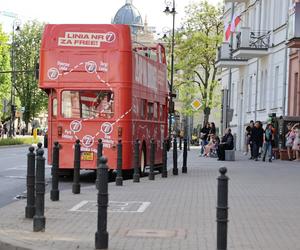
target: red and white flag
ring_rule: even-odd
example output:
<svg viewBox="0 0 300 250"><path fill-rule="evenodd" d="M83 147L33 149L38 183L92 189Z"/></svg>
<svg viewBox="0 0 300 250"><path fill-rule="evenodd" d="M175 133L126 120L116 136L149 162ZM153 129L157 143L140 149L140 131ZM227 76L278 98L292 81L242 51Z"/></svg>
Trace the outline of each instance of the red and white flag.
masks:
<svg viewBox="0 0 300 250"><path fill-rule="evenodd" d="M234 16L232 21L231 22L231 26L230 31L233 32L234 32L238 24L240 23L241 19L240 15L238 16Z"/></svg>
<svg viewBox="0 0 300 250"><path fill-rule="evenodd" d="M226 25L225 26L225 41L228 41L229 37L230 39L231 29L231 23L230 23Z"/></svg>

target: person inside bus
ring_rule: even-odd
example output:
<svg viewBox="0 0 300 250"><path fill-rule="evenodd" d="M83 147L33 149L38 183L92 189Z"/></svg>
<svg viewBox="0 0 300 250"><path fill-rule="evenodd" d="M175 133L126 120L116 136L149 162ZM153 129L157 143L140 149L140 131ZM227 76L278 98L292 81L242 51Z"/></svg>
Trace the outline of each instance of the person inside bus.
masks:
<svg viewBox="0 0 300 250"><path fill-rule="evenodd" d="M96 109L98 113L99 117L103 117L110 118L113 116L112 105L113 102L112 95L106 92L104 96L99 96L97 103Z"/></svg>

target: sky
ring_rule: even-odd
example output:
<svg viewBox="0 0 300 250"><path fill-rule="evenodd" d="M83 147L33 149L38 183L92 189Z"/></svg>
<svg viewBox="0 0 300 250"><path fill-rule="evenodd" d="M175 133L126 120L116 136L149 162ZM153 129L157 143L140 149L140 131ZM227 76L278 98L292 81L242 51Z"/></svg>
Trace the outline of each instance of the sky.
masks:
<svg viewBox="0 0 300 250"><path fill-rule="evenodd" d="M0 23L2 23L5 32L11 32L12 28L13 17L7 17L7 12L17 14L23 24L27 20L35 20L48 23L110 23L119 8L120 8L125 4L126 0L90 0L86 2L85 1L71 0L53 0L49 1L37 0L0 0ZM163 12L167 2L172 3L172 0L132 0L133 5L138 9L144 21L146 15L147 17L148 25L156 28L156 33L162 33L162 30L170 29L172 25L172 20L171 16L166 16ZM184 7L194 0L175 0L177 13L175 21L176 26L179 27L181 22L180 21L184 15ZM224 0L208 0L210 3L214 4Z"/></svg>

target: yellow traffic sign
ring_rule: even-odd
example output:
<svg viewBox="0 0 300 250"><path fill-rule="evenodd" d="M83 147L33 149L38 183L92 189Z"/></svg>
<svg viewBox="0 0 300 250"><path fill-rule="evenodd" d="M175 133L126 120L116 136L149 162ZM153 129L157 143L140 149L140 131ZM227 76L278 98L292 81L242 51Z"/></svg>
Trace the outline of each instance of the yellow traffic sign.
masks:
<svg viewBox="0 0 300 250"><path fill-rule="evenodd" d="M194 99L191 104L192 108L196 111L197 110L201 107L201 103L200 100L196 99Z"/></svg>

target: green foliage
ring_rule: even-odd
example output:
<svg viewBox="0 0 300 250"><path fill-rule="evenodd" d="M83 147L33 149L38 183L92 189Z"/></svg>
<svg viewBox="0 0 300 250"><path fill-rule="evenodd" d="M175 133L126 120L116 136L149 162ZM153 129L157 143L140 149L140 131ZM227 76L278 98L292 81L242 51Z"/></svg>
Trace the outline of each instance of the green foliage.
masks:
<svg viewBox="0 0 300 250"><path fill-rule="evenodd" d="M5 118L5 114L3 114L3 100L5 99L9 101L10 95L10 91L11 81L10 76L11 78L11 74L7 73L6 72L11 70L10 65L10 55L8 41L9 40L8 35L7 35L2 31L2 27L0 24L0 71L3 73L0 73L0 121Z"/></svg>
<svg viewBox="0 0 300 250"><path fill-rule="evenodd" d="M0 146L10 145L14 145L23 144L23 141L19 138L3 138L5 139L0 139Z"/></svg>
<svg viewBox="0 0 300 250"><path fill-rule="evenodd" d="M13 46L14 56L15 70L17 71L15 85L16 95L20 101L22 107L25 107L23 118L27 125L40 111L44 110L47 106L47 95L42 91L38 87L38 81L35 76L35 71L36 65L39 61L39 55L41 39L43 28L44 25L36 21L31 21L24 24L19 31L15 31L14 40L14 48ZM17 72L19 71L25 71L23 72Z"/></svg>
<svg viewBox="0 0 300 250"><path fill-rule="evenodd" d="M25 137L11 138L0 138L0 146L14 145L27 144L31 145L29 144L37 143L34 140L33 136L23 136ZM42 136L38 136L37 140L38 142L42 142L43 141L43 137Z"/></svg>
<svg viewBox="0 0 300 250"><path fill-rule="evenodd" d="M202 110L215 107L220 104L220 95L215 91L218 87L216 62L216 52L218 47L222 41L223 25L220 18L221 14L221 8L210 4L205 0L203 0L198 3L192 3L186 7L186 15L183 27L176 35L176 42L175 59L176 57L175 71L180 71L180 74L176 74L176 86L174 87L181 91L187 87L184 86L193 84L198 87L198 96L202 101ZM205 120L208 120L209 114L205 113ZM185 101L191 102L191 99Z"/></svg>

